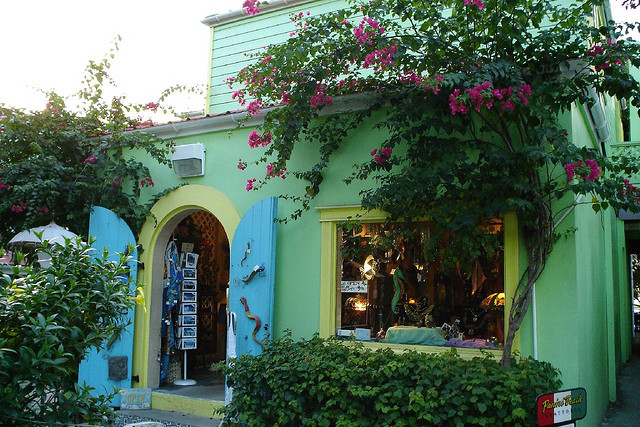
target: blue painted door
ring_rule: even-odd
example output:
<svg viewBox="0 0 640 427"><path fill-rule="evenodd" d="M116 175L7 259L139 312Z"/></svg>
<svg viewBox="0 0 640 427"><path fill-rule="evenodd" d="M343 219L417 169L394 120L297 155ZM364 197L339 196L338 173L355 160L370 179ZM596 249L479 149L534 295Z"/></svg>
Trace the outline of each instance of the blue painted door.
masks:
<svg viewBox="0 0 640 427"><path fill-rule="evenodd" d="M229 288L229 310L236 315L231 317L236 323L235 343L228 341L229 345L235 345L235 355L248 354L256 355L262 352L262 343L266 342L267 337L272 334L274 294L276 232L277 197L270 197L262 200L251 207L241 220L235 232L231 247L230 283ZM234 354L233 348L228 348L227 353L231 358Z"/></svg>
<svg viewBox="0 0 640 427"><path fill-rule="evenodd" d="M119 338L107 349L105 343L99 351L93 349L80 364L78 384L84 383L94 388L92 395L104 395L112 392L114 387L121 389L131 387L133 338L133 323L134 309L130 309L123 320L129 324ZM94 207L90 216L89 235L95 238L95 242L91 245L96 249L96 256L102 253L104 247L108 248L109 258L115 260L119 258L118 254L126 252L128 244L137 245L134 236L127 224L113 212L103 207ZM129 264L131 293L135 288L137 269L137 248L130 255L133 259ZM111 401L112 406L120 406L120 395L118 394ZM109 367L110 363L112 368L110 373Z"/></svg>

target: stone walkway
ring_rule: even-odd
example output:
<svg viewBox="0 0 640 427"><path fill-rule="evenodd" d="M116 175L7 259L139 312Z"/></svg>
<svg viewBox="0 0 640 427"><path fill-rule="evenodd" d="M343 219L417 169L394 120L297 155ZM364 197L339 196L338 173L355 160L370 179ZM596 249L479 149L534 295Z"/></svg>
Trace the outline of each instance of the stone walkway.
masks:
<svg viewBox="0 0 640 427"><path fill-rule="evenodd" d="M601 425L603 427L617 427L640 426L640 334L637 334L635 341L632 355L630 359L622 368L617 380L617 402L611 404Z"/></svg>
<svg viewBox="0 0 640 427"><path fill-rule="evenodd" d="M159 423L166 427L215 427L220 425L220 420L216 419L170 411L152 410L123 410L119 411L119 416L117 422L113 425L116 427L122 427L128 424L147 422L154 421Z"/></svg>

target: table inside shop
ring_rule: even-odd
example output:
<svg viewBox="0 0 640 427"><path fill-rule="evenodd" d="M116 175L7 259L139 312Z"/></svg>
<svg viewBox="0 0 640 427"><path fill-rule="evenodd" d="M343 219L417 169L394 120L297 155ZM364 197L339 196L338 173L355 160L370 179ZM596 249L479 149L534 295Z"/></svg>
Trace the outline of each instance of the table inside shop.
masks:
<svg viewBox="0 0 640 427"><path fill-rule="evenodd" d="M385 339L381 341L386 343L405 344L441 346L448 341L443 337L441 328L432 328L409 326L393 326L387 330Z"/></svg>

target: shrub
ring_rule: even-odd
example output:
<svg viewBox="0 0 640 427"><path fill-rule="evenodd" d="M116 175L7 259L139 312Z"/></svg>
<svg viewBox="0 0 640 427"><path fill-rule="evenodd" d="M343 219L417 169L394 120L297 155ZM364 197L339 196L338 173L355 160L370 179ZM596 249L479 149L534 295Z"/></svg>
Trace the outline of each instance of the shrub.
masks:
<svg viewBox="0 0 640 427"><path fill-rule="evenodd" d="M52 256L51 266L38 269L28 266L23 269L14 268L11 274L0 275L0 418L4 425L51 424L65 424L81 422L109 423L114 415L106 403L110 397L91 397L89 388L77 386L78 365L89 350L97 347L107 339L118 336L125 326L121 315L133 305L129 299L129 284L121 278L127 274L126 255L121 255L119 261L108 261L106 252L94 258L95 250L78 239L74 246L67 241L65 246L44 244L43 252Z"/></svg>
<svg viewBox="0 0 640 427"><path fill-rule="evenodd" d="M229 386L234 387L233 402L221 410L227 419L250 426L265 425L356 426L385 425L403 426L420 425L535 425L535 399L538 394L560 388L559 372L548 363L536 361L530 358L514 360L511 367L503 367L488 354L469 360L462 360L454 350L440 355L423 354L413 351L398 354L389 349L370 351L359 345L344 345L332 339L326 340L316 338L295 342L288 335L266 345L262 354L255 357L243 355L221 369L226 373Z"/></svg>

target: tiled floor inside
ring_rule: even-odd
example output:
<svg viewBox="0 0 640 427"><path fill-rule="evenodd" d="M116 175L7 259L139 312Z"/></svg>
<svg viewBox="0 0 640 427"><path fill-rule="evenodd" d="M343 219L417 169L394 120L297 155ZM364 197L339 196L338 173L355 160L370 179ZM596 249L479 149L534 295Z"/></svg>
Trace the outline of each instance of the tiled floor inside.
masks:
<svg viewBox="0 0 640 427"><path fill-rule="evenodd" d="M180 386L172 384L163 385L159 388L152 391L156 392L177 395L185 397L196 398L200 399L224 401L224 376L218 372L213 372L207 369L199 369L190 374L188 378L196 381L196 385L186 386Z"/></svg>

